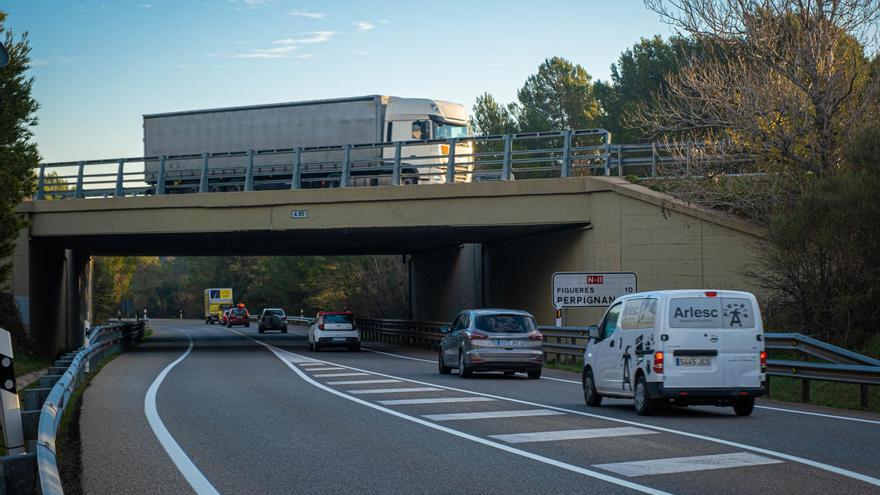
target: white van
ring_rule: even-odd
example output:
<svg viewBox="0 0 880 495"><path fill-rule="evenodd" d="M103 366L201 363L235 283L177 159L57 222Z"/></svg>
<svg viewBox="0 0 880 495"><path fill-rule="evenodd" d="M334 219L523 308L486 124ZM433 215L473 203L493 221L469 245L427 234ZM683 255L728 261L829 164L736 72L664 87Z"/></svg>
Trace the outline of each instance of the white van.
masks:
<svg viewBox="0 0 880 495"><path fill-rule="evenodd" d="M590 406L599 406L603 397L633 398L636 410L640 415L649 415L661 402L675 405L706 404L733 407L738 416L751 415L756 397L762 395L766 378L766 354L764 350L763 325L756 298L751 293L725 290L667 290L626 295L615 300L599 325L590 327L590 339L585 350L582 380L585 402Z"/></svg>

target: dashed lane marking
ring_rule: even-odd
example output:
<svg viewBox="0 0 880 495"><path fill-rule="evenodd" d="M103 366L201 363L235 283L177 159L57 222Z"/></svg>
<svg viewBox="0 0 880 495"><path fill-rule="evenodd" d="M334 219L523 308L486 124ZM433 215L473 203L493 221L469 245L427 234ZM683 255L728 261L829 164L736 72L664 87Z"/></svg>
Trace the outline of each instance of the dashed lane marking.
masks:
<svg viewBox="0 0 880 495"><path fill-rule="evenodd" d="M446 414L442 414L424 415L428 420L438 421L469 420L480 419L510 418L517 417L527 417L542 416L561 415L566 414L561 412L547 409L530 409L526 410L491 411L481 412L456 413Z"/></svg>
<svg viewBox="0 0 880 495"><path fill-rule="evenodd" d="M736 468L782 463L782 461L746 452L733 453L648 460L592 465L595 467L629 477L678 473L708 470Z"/></svg>
<svg viewBox="0 0 880 495"><path fill-rule="evenodd" d="M317 378L327 378L342 377L365 376L370 376L370 373L356 372L349 372L345 373L320 373L312 375Z"/></svg>
<svg viewBox="0 0 880 495"><path fill-rule="evenodd" d="M659 432L633 427L617 427L613 428L599 428L536 432L498 435L491 435L492 438L510 443L525 443L602 438L626 436L652 434L656 434Z"/></svg>
<svg viewBox="0 0 880 495"><path fill-rule="evenodd" d="M434 391L441 391L443 390L435 387L408 387L402 388L383 388L375 389L353 390L348 390L347 393L359 395L368 394L383 394L406 393L410 393Z"/></svg>
<svg viewBox="0 0 880 495"><path fill-rule="evenodd" d="M429 398L407 399L383 400L377 401L380 403L386 405L409 405L432 404L455 403L484 402L493 401L497 400L484 397L446 397L444 398Z"/></svg>
<svg viewBox="0 0 880 495"><path fill-rule="evenodd" d="M401 383L403 380L393 379L373 379L371 380L355 380L333 381L326 382L327 385L349 385L368 384L391 383Z"/></svg>

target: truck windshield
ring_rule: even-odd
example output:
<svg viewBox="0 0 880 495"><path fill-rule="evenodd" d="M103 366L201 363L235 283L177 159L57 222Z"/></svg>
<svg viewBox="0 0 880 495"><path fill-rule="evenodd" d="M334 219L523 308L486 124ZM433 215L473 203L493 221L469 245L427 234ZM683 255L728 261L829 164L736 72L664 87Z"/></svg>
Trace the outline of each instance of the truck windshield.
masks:
<svg viewBox="0 0 880 495"><path fill-rule="evenodd" d="M455 125L437 121L432 121L433 133L432 132L433 139L443 139L464 137L468 137L469 134L467 126Z"/></svg>

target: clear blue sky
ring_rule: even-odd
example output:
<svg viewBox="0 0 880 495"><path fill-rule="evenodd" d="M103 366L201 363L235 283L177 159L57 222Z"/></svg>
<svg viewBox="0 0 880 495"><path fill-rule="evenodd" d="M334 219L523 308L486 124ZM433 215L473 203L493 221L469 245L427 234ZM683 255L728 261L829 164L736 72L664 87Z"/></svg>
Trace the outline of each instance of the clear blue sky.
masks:
<svg viewBox="0 0 880 495"><path fill-rule="evenodd" d="M472 105L476 96L487 90L505 103L514 99L516 90L545 58L558 55L584 66L594 78L608 79L610 66L622 51L643 37L670 32L639 0L565 1L419 1L177 0L72 0L0 0L0 10L8 12L7 27L17 33L30 32L36 97L41 104L36 139L45 161L142 155L141 114L179 110L373 94L443 99Z"/></svg>

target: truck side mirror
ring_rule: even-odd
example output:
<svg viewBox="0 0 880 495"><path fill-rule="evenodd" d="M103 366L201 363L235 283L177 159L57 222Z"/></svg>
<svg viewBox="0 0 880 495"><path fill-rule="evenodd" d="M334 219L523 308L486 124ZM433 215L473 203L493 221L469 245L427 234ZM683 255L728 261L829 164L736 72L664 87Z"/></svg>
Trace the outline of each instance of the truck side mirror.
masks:
<svg viewBox="0 0 880 495"><path fill-rule="evenodd" d="M587 332L590 339L598 341L602 338L601 337L598 325L589 325L588 328Z"/></svg>
<svg viewBox="0 0 880 495"><path fill-rule="evenodd" d="M447 334L450 332L450 328L448 325L444 325L440 327L440 330L441 334Z"/></svg>

